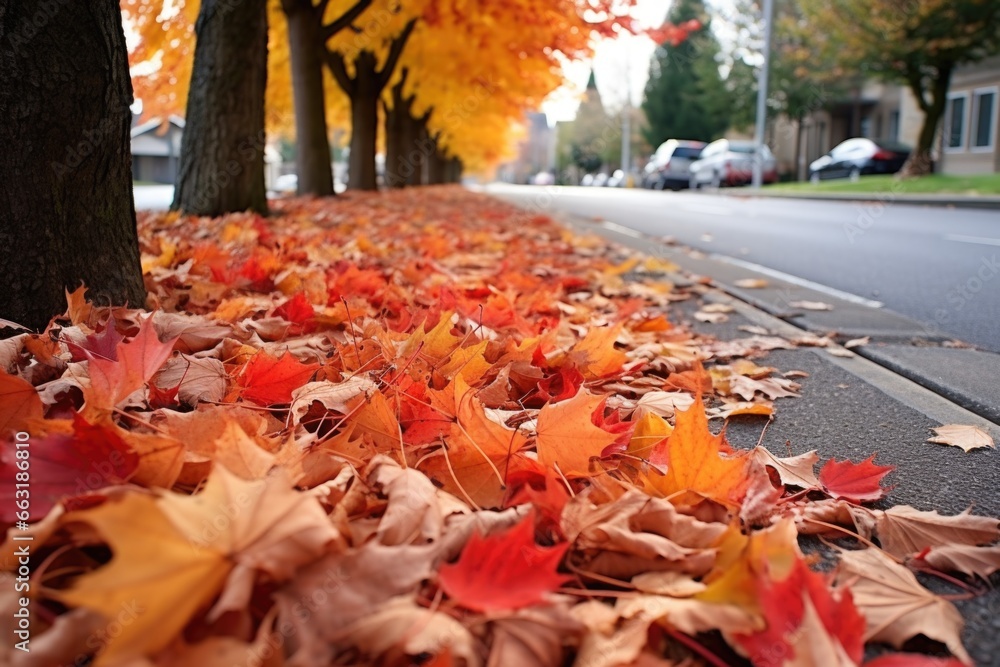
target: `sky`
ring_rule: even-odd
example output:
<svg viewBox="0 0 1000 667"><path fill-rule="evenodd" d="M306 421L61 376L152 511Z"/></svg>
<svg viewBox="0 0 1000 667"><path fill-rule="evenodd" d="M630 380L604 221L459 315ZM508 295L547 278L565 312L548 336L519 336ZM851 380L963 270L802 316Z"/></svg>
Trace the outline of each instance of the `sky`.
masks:
<svg viewBox="0 0 1000 667"><path fill-rule="evenodd" d="M621 108L629 91L633 107L641 104L648 75L650 61L656 46L648 37L623 34L613 40L604 40L597 45L593 61L570 63L564 67L567 83L551 95L542 106L550 122L573 120L593 66L599 91L607 111L614 113ZM638 0L636 14L637 21L644 27L659 27L665 20L672 3L668 0ZM723 44L731 39L726 33L725 21L717 19L713 21L713 31ZM732 3L728 0L709 0L706 4L717 13L721 10L732 10Z"/></svg>

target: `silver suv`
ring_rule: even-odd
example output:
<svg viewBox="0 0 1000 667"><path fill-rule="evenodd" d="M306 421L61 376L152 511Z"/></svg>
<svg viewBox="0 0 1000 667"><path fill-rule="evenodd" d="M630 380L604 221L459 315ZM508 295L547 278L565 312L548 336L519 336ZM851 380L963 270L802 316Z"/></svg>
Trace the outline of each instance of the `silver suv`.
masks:
<svg viewBox="0 0 1000 667"><path fill-rule="evenodd" d="M710 185L714 187L743 185L751 183L754 160L761 159L763 184L773 183L777 181L777 169L776 160L767 146L762 146L762 154L758 157L754 142L722 139L710 143L702 152L700 159L690 165L690 188L696 189L704 185Z"/></svg>
<svg viewBox="0 0 1000 667"><path fill-rule="evenodd" d="M675 191L688 187L690 176L689 168L691 163L698 158L705 146L705 142L685 140L670 139L660 145L651 158L644 178L646 186L657 190L670 189Z"/></svg>

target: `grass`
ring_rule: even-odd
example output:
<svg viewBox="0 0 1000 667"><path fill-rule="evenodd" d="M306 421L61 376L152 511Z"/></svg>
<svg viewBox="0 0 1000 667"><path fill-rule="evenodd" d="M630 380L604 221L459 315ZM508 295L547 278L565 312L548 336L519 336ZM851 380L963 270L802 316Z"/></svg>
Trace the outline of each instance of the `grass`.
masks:
<svg viewBox="0 0 1000 667"><path fill-rule="evenodd" d="M969 195L1000 195L1000 174L964 175L934 175L904 180L896 180L894 176L863 176L857 183L846 179L827 180L815 185L808 183L781 183L765 187L764 192L796 194L831 193L890 193L897 194L946 194Z"/></svg>

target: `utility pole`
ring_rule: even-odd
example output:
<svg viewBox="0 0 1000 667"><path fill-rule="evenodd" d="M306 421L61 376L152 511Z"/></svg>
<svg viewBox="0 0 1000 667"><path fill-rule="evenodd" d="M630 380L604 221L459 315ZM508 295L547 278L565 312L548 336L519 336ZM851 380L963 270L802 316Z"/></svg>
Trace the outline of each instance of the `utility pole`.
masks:
<svg viewBox="0 0 1000 667"><path fill-rule="evenodd" d="M625 37L625 102L622 111L622 136L621 159L626 187L632 187L631 152L631 114L632 104L631 100L630 59L629 38Z"/></svg>
<svg viewBox="0 0 1000 667"><path fill-rule="evenodd" d="M764 41L763 50L763 62L758 80L758 90L755 131L755 154L753 162L752 181L752 188L760 188L762 184L764 138L767 115L768 82L769 76L771 41L773 17L773 0L763 0Z"/></svg>

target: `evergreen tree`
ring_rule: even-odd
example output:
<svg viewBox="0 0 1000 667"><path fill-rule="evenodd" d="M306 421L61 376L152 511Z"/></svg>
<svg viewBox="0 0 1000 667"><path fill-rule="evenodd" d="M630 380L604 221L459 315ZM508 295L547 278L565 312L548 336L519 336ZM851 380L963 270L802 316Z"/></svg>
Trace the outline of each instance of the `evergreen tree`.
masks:
<svg viewBox="0 0 1000 667"><path fill-rule="evenodd" d="M647 141L654 147L670 138L709 141L719 137L727 127L729 119L730 95L719 73L719 45L710 28L710 23L703 0L680 0L671 11L668 19L674 26L696 18L703 26L691 34L689 38L676 45L665 43L658 47L651 62L650 75L642 108L649 122L644 134Z"/></svg>

